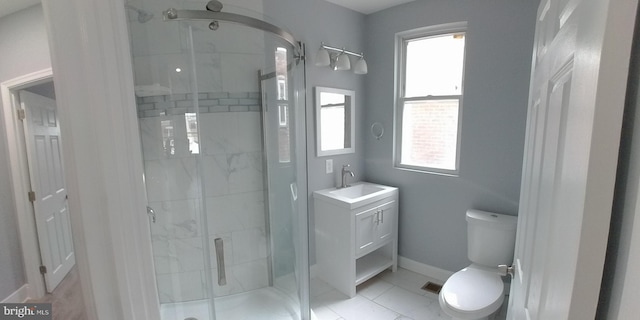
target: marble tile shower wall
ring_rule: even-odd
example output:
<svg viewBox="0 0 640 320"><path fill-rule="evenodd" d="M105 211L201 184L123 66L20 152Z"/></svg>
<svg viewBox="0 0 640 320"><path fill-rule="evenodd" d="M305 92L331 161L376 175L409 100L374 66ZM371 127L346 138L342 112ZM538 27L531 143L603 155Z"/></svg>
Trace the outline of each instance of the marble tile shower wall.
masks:
<svg viewBox="0 0 640 320"><path fill-rule="evenodd" d="M261 126L258 93L201 93L198 97L200 105L198 124L200 135L200 167L195 156L189 150L186 123L184 114L191 105L191 95L178 95L138 98L139 118L145 167L145 176L149 204L156 212L157 220L151 227L156 272L161 303L196 300L206 298L205 281L205 272L212 272L215 296L232 294L268 286L267 247L263 174ZM215 252L210 252L213 270L205 270L203 242L207 240L212 251L214 247L213 240L219 237L223 239L224 244L227 285L218 287ZM174 127L174 153L169 155L163 144L162 125ZM202 212L207 215L208 238L203 232ZM201 195L205 198L203 206Z"/></svg>

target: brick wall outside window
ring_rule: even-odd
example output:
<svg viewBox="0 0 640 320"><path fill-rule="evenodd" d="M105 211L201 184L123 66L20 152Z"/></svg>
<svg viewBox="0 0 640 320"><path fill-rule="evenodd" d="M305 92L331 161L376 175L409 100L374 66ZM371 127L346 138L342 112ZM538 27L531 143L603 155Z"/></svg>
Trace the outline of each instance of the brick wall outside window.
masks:
<svg viewBox="0 0 640 320"><path fill-rule="evenodd" d="M437 100L435 101L425 101L406 103L403 118L403 136L410 139L404 139L402 160L403 164L418 166L439 168L451 170L455 169L458 122L458 100Z"/></svg>

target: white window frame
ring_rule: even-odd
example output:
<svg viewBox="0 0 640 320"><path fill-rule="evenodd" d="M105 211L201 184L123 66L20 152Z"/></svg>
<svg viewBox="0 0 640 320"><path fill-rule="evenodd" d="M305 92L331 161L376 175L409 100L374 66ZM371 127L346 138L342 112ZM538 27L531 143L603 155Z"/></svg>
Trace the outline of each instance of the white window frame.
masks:
<svg viewBox="0 0 640 320"><path fill-rule="evenodd" d="M393 162L395 168L400 169L432 174L455 176L459 175L460 165L461 136L464 90L464 73L466 61L466 51L467 43L465 43L465 51L463 54L463 63L462 86L460 95L436 96L426 96L405 98L406 45L409 41L424 38L426 38L455 33L465 33L465 42L467 33L467 22L464 21L420 28L402 32L396 34L396 41L395 56L396 60L395 77L395 96L394 115L395 119L394 124L394 147ZM402 116L405 102L429 100L444 100L448 99L458 99L458 122L456 148L455 170L403 164L401 163L402 133Z"/></svg>

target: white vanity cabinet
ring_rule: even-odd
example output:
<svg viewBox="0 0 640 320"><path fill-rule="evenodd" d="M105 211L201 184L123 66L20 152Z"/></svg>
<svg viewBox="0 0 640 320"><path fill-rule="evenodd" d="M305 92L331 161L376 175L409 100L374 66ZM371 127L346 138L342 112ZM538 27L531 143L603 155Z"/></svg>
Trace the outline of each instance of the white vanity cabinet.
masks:
<svg viewBox="0 0 640 320"><path fill-rule="evenodd" d="M392 240L396 234L397 206L396 201L392 199L388 201L381 200L379 205L367 210L361 211L355 213L355 224L356 258L361 257L380 247L380 246Z"/></svg>
<svg viewBox="0 0 640 320"><path fill-rule="evenodd" d="M318 277L343 293L351 297L355 296L357 286L386 269L391 268L394 273L397 269L398 188L377 185L381 190L359 196L354 196L349 200L345 200L330 194L334 190L345 190L343 189L329 189L314 192L315 233L316 237L316 264Z"/></svg>

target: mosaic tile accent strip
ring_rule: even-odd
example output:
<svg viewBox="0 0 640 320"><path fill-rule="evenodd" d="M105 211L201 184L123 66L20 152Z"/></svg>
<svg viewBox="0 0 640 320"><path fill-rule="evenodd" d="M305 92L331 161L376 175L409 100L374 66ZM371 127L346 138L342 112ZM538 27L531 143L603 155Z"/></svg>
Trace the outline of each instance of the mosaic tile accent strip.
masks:
<svg viewBox="0 0 640 320"><path fill-rule="evenodd" d="M226 92L210 92L208 93L200 93L197 95L199 111L201 113L234 112L259 112L261 109L261 96L260 92L236 92L232 93ZM169 115L182 115L189 112L193 112L193 94L173 94L169 95L164 95L144 97L136 97L138 118L145 118Z"/></svg>

